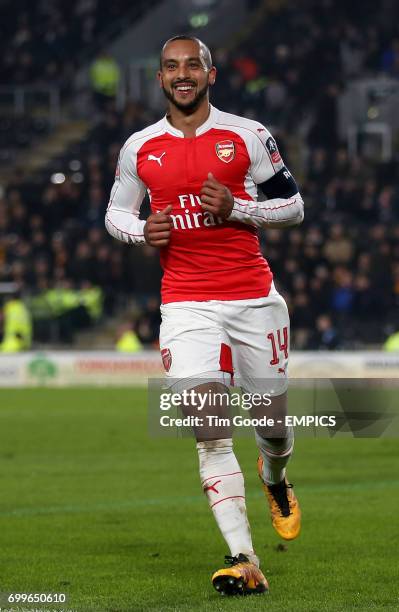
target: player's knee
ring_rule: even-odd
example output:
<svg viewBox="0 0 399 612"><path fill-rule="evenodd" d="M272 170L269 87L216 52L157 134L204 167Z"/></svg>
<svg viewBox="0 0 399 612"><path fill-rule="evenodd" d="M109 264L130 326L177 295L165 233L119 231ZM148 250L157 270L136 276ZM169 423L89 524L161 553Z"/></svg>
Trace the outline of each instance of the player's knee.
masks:
<svg viewBox="0 0 399 612"><path fill-rule="evenodd" d="M216 441L230 439L232 438L232 423L229 404L229 392L227 386L215 381L209 381L196 386L190 390L190 403L182 408L184 415L193 417L193 432L198 442L203 441Z"/></svg>

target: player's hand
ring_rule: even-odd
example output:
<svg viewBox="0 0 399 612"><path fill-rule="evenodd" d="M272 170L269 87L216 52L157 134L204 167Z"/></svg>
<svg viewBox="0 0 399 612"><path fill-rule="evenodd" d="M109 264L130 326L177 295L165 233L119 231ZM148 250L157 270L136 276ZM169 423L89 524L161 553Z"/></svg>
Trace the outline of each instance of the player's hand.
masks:
<svg viewBox="0 0 399 612"><path fill-rule="evenodd" d="M210 212L215 215L225 219L230 215L233 208L234 202L232 194L228 188L217 181L211 173L208 173L208 178L204 182L200 194L203 210Z"/></svg>
<svg viewBox="0 0 399 612"><path fill-rule="evenodd" d="M169 213L172 211L172 205L169 205L158 213L152 214L148 217L147 221L144 227L144 236L147 243L148 244L154 247L163 247L168 245L170 239L170 235L172 227L172 220Z"/></svg>

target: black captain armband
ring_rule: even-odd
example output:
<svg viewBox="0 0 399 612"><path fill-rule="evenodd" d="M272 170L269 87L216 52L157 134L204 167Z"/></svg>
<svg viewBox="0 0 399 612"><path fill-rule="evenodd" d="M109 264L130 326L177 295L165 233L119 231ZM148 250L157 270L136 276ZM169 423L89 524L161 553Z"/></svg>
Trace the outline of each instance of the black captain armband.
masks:
<svg viewBox="0 0 399 612"><path fill-rule="evenodd" d="M284 165L283 168L276 173L273 177L263 183L257 185L268 199L283 198L289 198L298 193L298 187L296 182L287 168Z"/></svg>

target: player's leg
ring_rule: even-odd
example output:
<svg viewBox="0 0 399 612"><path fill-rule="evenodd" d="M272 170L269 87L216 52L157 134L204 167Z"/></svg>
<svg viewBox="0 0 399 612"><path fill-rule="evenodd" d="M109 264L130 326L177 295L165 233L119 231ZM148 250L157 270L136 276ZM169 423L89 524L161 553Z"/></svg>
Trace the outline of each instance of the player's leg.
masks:
<svg viewBox="0 0 399 612"><path fill-rule="evenodd" d="M261 593L268 589L267 582L259 568L259 560L254 551L246 508L244 478L233 449L233 445L231 425L217 424L213 423L205 427L193 428L197 439L201 484L220 530L230 550L230 555L226 557L226 562L230 565L212 574L212 582L216 590L223 594L240 594ZM206 383L195 387L196 392L209 397L209 402L201 411L203 417L218 418L219 423L224 419L230 422L230 412L228 404L228 388L218 383ZM224 401L214 401L213 397L223 397ZM192 409L187 412L192 415Z"/></svg>
<svg viewBox="0 0 399 612"><path fill-rule="evenodd" d="M202 487L219 528L229 548L231 556L235 556L241 553L247 555L250 560L258 564L258 559L255 554L252 542L246 509L244 478L233 449L233 442L231 438L220 438L212 440L197 442L197 447L199 459L199 468Z"/></svg>
<svg viewBox="0 0 399 612"><path fill-rule="evenodd" d="M212 376L209 372L209 380L201 383L192 376L175 383L174 387L186 388L192 396L190 404L182 407L183 416L200 417L201 423L192 427L197 443L201 484L220 530L229 547L232 557L242 553L248 556L252 561L259 562L254 552L246 512L244 478L233 449L232 430L229 403L229 389L222 381L211 380ZM215 372L215 380L219 373Z"/></svg>
<svg viewBox="0 0 399 612"><path fill-rule="evenodd" d="M268 486L276 485L284 481L286 474L286 467L293 451L294 445L294 434L292 426L288 427L284 424L284 419L287 412L287 391L282 394L268 398L267 404L252 406L250 412L252 419L259 419L266 414L274 421L273 427L261 426L255 426L255 439L259 450L262 463L262 479Z"/></svg>
<svg viewBox="0 0 399 612"><path fill-rule="evenodd" d="M255 427L255 437L259 452L257 467L259 476L269 505L273 527L282 538L289 540L296 538L300 533L301 515L298 501L293 491L292 485L288 481L286 475L286 466L293 452L294 442L293 428L282 426L280 431L267 431L267 428ZM287 393L271 398L273 408L271 412L267 409L268 414L272 414L274 419L281 420L281 415L286 414ZM258 419L260 415L259 406L251 410L251 416Z"/></svg>
<svg viewBox="0 0 399 612"><path fill-rule="evenodd" d="M270 401L251 408L251 417L258 418L266 415L274 420L275 427L257 427L255 433L256 442L259 450L258 470L270 506L273 526L284 539L294 539L300 532L300 510L291 486L287 481L285 473L287 464L292 454L294 443L292 428L285 427L284 418L287 412L287 373L289 342L289 319L288 312L284 299L273 290L270 296L261 300L250 301L246 304L231 303L229 307L229 316L228 335L232 345L234 363L240 384L247 393L270 393Z"/></svg>
<svg viewBox="0 0 399 612"><path fill-rule="evenodd" d="M226 361L227 348L223 329L218 319L218 308L210 302L202 304L175 304L162 307L162 321L160 338L161 350L168 358L167 378L174 391L194 390L197 403L202 405L200 413L195 401L189 406L185 406L183 411L185 415L201 415L202 425L193 428L197 441L197 445L201 483L218 526L229 548L232 559L244 555L247 560L246 573L242 580L238 580L235 574L226 577L234 582L229 587L224 585L222 577L218 575L214 587L221 591L233 593L252 588L255 580L252 575L257 569L258 559L254 552L246 509L244 479L233 449L231 425L220 420L229 419L228 400L228 389L224 383L230 376L222 371L232 369ZM241 572L242 561L239 568L234 567L234 573Z"/></svg>

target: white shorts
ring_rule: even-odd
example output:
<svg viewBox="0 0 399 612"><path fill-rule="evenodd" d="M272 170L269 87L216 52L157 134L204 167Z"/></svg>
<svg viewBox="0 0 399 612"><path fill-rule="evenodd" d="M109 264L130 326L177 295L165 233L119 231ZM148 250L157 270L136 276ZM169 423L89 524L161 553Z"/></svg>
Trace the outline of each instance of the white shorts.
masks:
<svg viewBox="0 0 399 612"><path fill-rule="evenodd" d="M161 306L162 322L160 330L160 347L167 378L171 386L188 379L216 379L230 384L230 377L234 374L234 384L250 392L267 392L271 395L279 395L286 391L288 384L287 372L289 345L289 319L288 310L284 299L272 286L269 296L255 299L228 301L211 300L203 302L189 301L169 303Z"/></svg>

